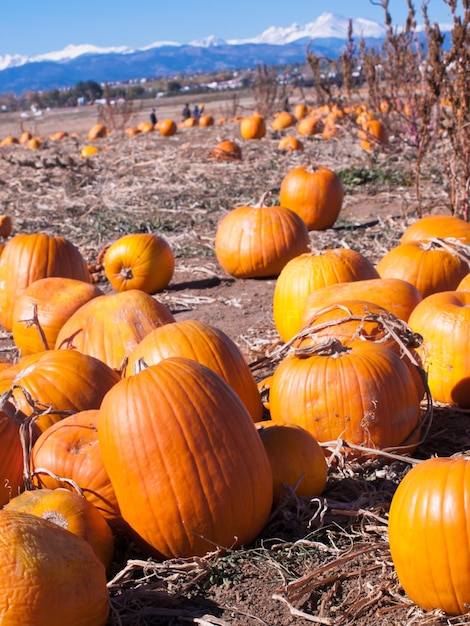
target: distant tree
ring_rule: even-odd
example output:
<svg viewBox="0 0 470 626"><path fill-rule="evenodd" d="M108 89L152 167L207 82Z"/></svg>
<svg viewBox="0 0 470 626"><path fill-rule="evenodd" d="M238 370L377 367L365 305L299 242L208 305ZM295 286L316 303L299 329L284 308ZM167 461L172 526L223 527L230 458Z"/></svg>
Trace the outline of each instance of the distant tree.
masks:
<svg viewBox="0 0 470 626"><path fill-rule="evenodd" d="M176 81L172 80L174 81L169 81L167 84L167 90L169 94L173 94L173 95L180 92L182 87L181 83L178 81Z"/></svg>

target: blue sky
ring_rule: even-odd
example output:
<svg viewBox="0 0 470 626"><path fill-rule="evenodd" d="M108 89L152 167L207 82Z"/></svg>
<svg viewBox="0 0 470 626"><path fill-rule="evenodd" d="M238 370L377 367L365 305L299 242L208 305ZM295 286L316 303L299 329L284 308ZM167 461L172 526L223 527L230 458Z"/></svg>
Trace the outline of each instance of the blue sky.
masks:
<svg viewBox="0 0 470 626"><path fill-rule="evenodd" d="M68 44L93 44L101 47L116 46L143 47L157 41L173 41L184 43L211 35L215 35L224 39L243 39L256 36L270 26L286 27L296 22L300 24L311 22L325 11L346 17L365 17L383 23L383 10L367 0L337 0L330 2L315 0L297 0L292 4L275 0L178 0L87 0L72 2L68 0L21 0L15 3L4 0L1 7L1 19L0 56L7 54L19 54L31 56L64 49ZM428 12L433 21L450 22L449 9L443 0L429 0ZM389 9L395 25L402 24L407 14L407 0L390 0ZM413 2L420 18L422 0Z"/></svg>

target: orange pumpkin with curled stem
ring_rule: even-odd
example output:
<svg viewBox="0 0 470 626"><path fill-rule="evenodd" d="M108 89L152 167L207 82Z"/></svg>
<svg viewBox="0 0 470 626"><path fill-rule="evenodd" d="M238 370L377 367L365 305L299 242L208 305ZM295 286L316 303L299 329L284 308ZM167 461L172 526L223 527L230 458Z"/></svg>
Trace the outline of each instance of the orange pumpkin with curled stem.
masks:
<svg viewBox="0 0 470 626"><path fill-rule="evenodd" d="M173 275L175 264L175 258L171 248L167 241L158 235L151 233L136 233L123 236L108 247L105 253L103 261L105 275L117 292L127 291L133 289L139 289L149 294L153 294L163 290L169 285Z"/></svg>
<svg viewBox="0 0 470 626"><path fill-rule="evenodd" d="M2 565L2 575L0 579L0 621L4 624L33 624L37 626L82 626L105 626L109 613L109 598L105 567L85 540L49 521L28 513L0 509L0 561Z"/></svg>
<svg viewBox="0 0 470 626"><path fill-rule="evenodd" d="M470 463L467 457L461 455L452 457L427 459L412 467L399 484L392 499L389 512L388 531L391 555L397 576L405 592L413 602L426 611L439 610L449 615L459 615L467 613L470 602L470 544L469 539L470 517L468 498L470 487Z"/></svg>
<svg viewBox="0 0 470 626"><path fill-rule="evenodd" d="M52 522L87 541L103 564L107 569L111 564L114 552L114 537L110 527L98 509L79 493L61 487L54 489L47 489L27 490L11 499L5 507L8 510L28 513Z"/></svg>
<svg viewBox="0 0 470 626"><path fill-rule="evenodd" d="M309 239L307 227L303 221L295 212L280 206L268 206L264 203L269 194L265 194L257 205L237 207L229 212L218 225L215 238L215 251L218 262L227 273L238 278L276 277L289 260L309 250Z"/></svg>
<svg viewBox="0 0 470 626"><path fill-rule="evenodd" d="M344 195L344 188L340 177L331 169L321 166L316 167L300 166L292 169L285 175L281 182L279 197L280 205L289 208L299 214L305 222L309 230L324 230L333 226L341 211Z"/></svg>

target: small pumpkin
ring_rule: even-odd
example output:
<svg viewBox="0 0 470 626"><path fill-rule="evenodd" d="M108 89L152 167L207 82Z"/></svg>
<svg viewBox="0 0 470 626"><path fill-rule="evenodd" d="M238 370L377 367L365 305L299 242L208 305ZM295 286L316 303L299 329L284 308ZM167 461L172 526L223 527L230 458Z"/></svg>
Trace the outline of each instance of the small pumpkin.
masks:
<svg viewBox="0 0 470 626"><path fill-rule="evenodd" d="M295 212L280 206L267 206L265 202L267 195L265 194L257 205L237 207L229 212L218 225L215 238L215 251L218 262L227 273L238 278L253 278L277 276L288 261L309 249L309 239L307 227L303 221Z"/></svg>
<svg viewBox="0 0 470 626"><path fill-rule="evenodd" d="M341 211L344 195L344 188L341 180L335 172L328 168L321 166L317 167L299 166L290 170L284 177L281 182L279 200L280 205L289 208L300 215L310 230L324 230L333 226Z"/></svg>
<svg viewBox="0 0 470 626"><path fill-rule="evenodd" d="M101 150L96 146L91 145L87 145L87 146L82 147L80 151L80 157L83 158L87 158L94 155L98 154Z"/></svg>
<svg viewBox="0 0 470 626"><path fill-rule="evenodd" d="M173 119L163 119L158 124L158 130L162 136L173 136L177 131L177 126Z"/></svg>
<svg viewBox="0 0 470 626"><path fill-rule="evenodd" d="M281 111L276 114L271 124L272 129L276 131L281 131L287 128L291 127L295 125L297 121L294 115L289 112L285 111Z"/></svg>
<svg viewBox="0 0 470 626"><path fill-rule="evenodd" d="M198 124L201 127L209 127L214 125L214 120L213 116L208 114L204 114L199 117Z"/></svg>
<svg viewBox="0 0 470 626"><path fill-rule="evenodd" d="M114 289L118 292L127 291L131 289L138 289L150 294L154 294L166 288L169 284L173 275L175 263L175 258L170 246L164 238L153 233L131 233L120 238L109 246L105 253L103 261L104 272Z"/></svg>
<svg viewBox="0 0 470 626"><path fill-rule="evenodd" d="M384 123L376 119L367 119L362 122L362 127L358 132L358 136L360 140L362 148L367 151L371 151L377 147L388 143L388 132Z"/></svg>
<svg viewBox="0 0 470 626"><path fill-rule="evenodd" d="M89 141L93 141L99 138L103 138L104 137L108 134L108 130L106 126L103 124L97 123L99 124L94 125L88 130L87 137Z"/></svg>
<svg viewBox="0 0 470 626"><path fill-rule="evenodd" d="M300 140L293 136L284 136L280 141L278 145L278 149L284 151L290 152L297 151L302 151L304 148L304 144Z"/></svg>
<svg viewBox="0 0 470 626"><path fill-rule="evenodd" d="M37 626L84 626L105 626L109 613L109 595L104 565L96 555L86 540L49 521L28 513L2 509L0 513L0 561L2 568L0 579L0 622L4 624L33 624Z"/></svg>
<svg viewBox="0 0 470 626"><path fill-rule="evenodd" d="M257 424L258 433L265 448L270 462L273 475L273 501L276 505L289 493L288 489L295 489L296 495L306 497L320 496L326 487L328 467L323 449L309 432L303 428L294 424L283 424L267 420Z"/></svg>
<svg viewBox="0 0 470 626"><path fill-rule="evenodd" d="M217 160L241 160L242 156L242 152L240 147L235 141L229 140L225 140L220 142L212 149L211 153L211 157Z"/></svg>
<svg viewBox="0 0 470 626"><path fill-rule="evenodd" d="M470 463L467 457L458 456L447 458L433 458L427 459L412 467L399 484L392 499L389 513L388 532L391 556L399 580L408 597L424 610L429 611L438 609L449 615L460 615L468 612L470 601L470 543L469 539L470 513L468 506L468 495L470 488Z"/></svg>
<svg viewBox="0 0 470 626"><path fill-rule="evenodd" d="M297 131L300 135L305 136L312 136L321 133L323 129L323 123L320 115L313 114L304 117L298 121L297 126Z"/></svg>
<svg viewBox="0 0 470 626"><path fill-rule="evenodd" d="M244 116L241 121L239 126L241 135L243 139L251 140L254 139L259 139L263 138L266 134L266 123L264 117L260 115Z"/></svg>

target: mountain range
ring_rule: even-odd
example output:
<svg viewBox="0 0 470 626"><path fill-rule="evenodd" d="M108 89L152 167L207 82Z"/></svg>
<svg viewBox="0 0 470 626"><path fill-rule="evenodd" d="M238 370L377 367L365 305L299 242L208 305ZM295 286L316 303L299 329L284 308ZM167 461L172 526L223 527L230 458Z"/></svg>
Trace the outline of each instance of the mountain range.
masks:
<svg viewBox="0 0 470 626"><path fill-rule="evenodd" d="M40 91L74 86L77 82L92 80L100 83L136 80L160 76L169 77L180 73L191 74L216 71L242 69L260 64L279 65L305 62L307 43L313 52L330 57L338 56L344 48L348 37L349 19L330 13L323 13L313 21L303 25L295 23L288 27L270 27L257 37L241 40L223 40L213 35L187 43L161 41L136 49L122 46L103 48L87 44L66 46L63 50L30 57L19 55L0 56L0 93L10 93L19 94L25 91ZM368 46L379 46L385 35L385 27L369 19L358 18L352 20L353 37L358 40L362 37ZM451 30L449 25L441 25L441 31Z"/></svg>

